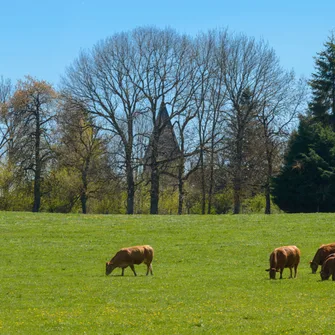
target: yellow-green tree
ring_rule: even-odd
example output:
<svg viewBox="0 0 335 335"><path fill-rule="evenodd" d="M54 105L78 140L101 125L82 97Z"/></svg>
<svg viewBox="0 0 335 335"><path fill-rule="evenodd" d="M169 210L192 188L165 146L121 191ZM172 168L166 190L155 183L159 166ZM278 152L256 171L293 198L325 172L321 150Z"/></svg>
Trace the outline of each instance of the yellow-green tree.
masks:
<svg viewBox="0 0 335 335"><path fill-rule="evenodd" d="M15 132L13 135L13 157L16 167L23 171L27 178L32 179L34 186L33 190L34 194L33 208L33 212L39 212L41 204L41 187L44 171L45 173L48 162L52 159L53 155L51 148L51 144L53 125L52 126L55 116L55 104L57 94L50 84L44 81L40 81L26 75L25 80L18 81L12 100L13 119L15 124Z"/></svg>
<svg viewBox="0 0 335 335"><path fill-rule="evenodd" d="M64 102L62 110L59 115L58 122L58 128L60 136L59 143L57 150L59 163L60 168L64 167L72 171L77 181L75 193L73 193L74 199L70 200L74 203L76 199L80 201L83 214L87 214L87 202L89 198L99 193L114 178L109 162L106 142L100 134L100 129L95 126L87 111L83 108L79 109L77 104L75 109L68 100Z"/></svg>

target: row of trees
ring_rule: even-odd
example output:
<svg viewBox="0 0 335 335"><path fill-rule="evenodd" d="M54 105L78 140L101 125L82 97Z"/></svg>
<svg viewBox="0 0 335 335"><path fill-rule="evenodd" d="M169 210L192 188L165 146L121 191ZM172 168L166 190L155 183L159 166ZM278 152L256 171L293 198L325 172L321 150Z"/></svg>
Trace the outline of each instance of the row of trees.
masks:
<svg viewBox="0 0 335 335"><path fill-rule="evenodd" d="M48 204L48 211L71 211L79 200L83 212L87 213L87 202L106 203L104 211L121 211L114 203L122 207L122 189L126 195L126 214L143 211L142 201L149 201L151 214L158 214L160 197L169 188L178 194L177 207L180 214L191 208L192 196L198 194L201 213L212 213L216 194L233 194L233 213L240 213L242 199L261 193L266 197L265 213L271 213L270 184L280 165L286 141L298 114L303 111L306 100L306 84L281 67L273 49L267 43L242 35L232 34L225 30L203 33L194 38L181 35L170 29L139 28L129 32L116 34L96 44L91 50L83 51L68 69L57 93L48 83L28 77L14 87L4 79L0 82L2 179L0 186L3 209L13 194L18 202L17 194L34 194L32 209L39 212L42 200ZM173 155L159 153L166 128L171 128L178 148ZM160 117L165 108L165 117ZM116 200L111 207L111 198Z"/></svg>

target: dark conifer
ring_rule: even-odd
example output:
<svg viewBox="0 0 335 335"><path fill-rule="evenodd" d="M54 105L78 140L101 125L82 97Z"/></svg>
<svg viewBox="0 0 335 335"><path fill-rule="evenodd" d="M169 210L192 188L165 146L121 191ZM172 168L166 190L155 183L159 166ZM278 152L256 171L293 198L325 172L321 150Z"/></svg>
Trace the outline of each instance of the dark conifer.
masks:
<svg viewBox="0 0 335 335"><path fill-rule="evenodd" d="M335 37L333 33L324 45L325 49L315 57L315 66L316 72L312 74L312 79L309 83L312 90L312 100L309 106L309 108L313 116L324 124L331 124L334 129L335 123Z"/></svg>

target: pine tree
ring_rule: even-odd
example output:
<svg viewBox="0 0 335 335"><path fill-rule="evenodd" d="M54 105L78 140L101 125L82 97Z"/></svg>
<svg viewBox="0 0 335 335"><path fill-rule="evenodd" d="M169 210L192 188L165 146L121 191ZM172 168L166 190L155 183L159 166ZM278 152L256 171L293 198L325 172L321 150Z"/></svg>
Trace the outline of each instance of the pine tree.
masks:
<svg viewBox="0 0 335 335"><path fill-rule="evenodd" d="M298 130L292 134L285 159L285 163L280 174L274 179L272 196L274 197L274 202L283 210L289 212L335 212L335 134L330 126L325 126L320 123L317 123L310 117L301 118Z"/></svg>
<svg viewBox="0 0 335 335"><path fill-rule="evenodd" d="M324 124L331 124L334 129L335 125L335 37L333 33L324 45L325 49L322 52L318 53L318 57L315 57L315 66L316 72L312 74L312 79L309 83L311 87L313 97L309 107L312 114L316 119Z"/></svg>
<svg viewBox="0 0 335 335"><path fill-rule="evenodd" d="M282 209L289 212L335 212L335 96L335 37L333 33L324 45L324 50L317 54L315 58L315 70L309 83L312 90L312 98L309 104L309 116L301 117L298 129L291 136L288 146L284 164L280 174L274 179L272 193L274 197L274 202Z"/></svg>

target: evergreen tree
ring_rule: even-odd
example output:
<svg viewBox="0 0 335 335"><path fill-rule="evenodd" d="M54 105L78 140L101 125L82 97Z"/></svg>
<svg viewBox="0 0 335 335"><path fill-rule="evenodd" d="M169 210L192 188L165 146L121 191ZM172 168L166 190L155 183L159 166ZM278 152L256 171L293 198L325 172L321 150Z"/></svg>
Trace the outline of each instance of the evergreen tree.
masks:
<svg viewBox="0 0 335 335"><path fill-rule="evenodd" d="M309 83L312 90L312 99L309 105L309 116L300 118L298 130L292 134L288 146L284 164L280 174L274 180L272 193L274 197L274 202L282 209L289 212L335 212L335 206L335 89L335 37L333 33L324 45L325 49L315 58L315 71Z"/></svg>
<svg viewBox="0 0 335 335"><path fill-rule="evenodd" d="M335 123L335 37L333 33L324 45L325 48L322 52L318 53L318 57L315 58L315 66L316 72L312 74L312 79L309 83L311 87L313 96L309 107L312 114L316 119L324 124L331 124L334 129Z"/></svg>
<svg viewBox="0 0 335 335"><path fill-rule="evenodd" d="M310 117L305 117L300 119L299 129L292 134L285 159L285 163L280 174L274 179L273 190L274 202L283 210L289 212L335 212L335 134L330 126L324 126L319 122L315 122L314 118Z"/></svg>

